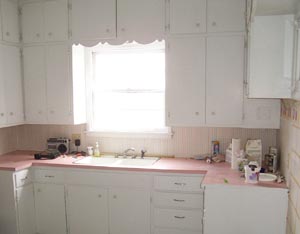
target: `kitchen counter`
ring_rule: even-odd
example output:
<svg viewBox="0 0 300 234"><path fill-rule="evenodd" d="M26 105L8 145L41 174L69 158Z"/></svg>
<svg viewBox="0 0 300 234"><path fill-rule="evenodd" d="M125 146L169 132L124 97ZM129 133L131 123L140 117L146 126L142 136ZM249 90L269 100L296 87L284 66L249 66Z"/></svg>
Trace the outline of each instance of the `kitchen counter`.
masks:
<svg viewBox="0 0 300 234"><path fill-rule="evenodd" d="M264 182L260 182L256 184L248 184L244 182L244 178L241 177L241 173L231 169L229 163L219 163L207 164L206 162L198 160L183 158L162 158L151 166L143 167L106 166L89 165L75 164L73 162L79 159L70 156L57 158L52 160L34 160L33 151L17 151L0 156L0 170L17 171L25 169L32 166L45 167L64 167L69 168L92 169L106 170L127 171L152 172L178 173L189 174L206 174L202 184L206 185L217 184L247 186L254 186L276 188L286 188L286 183Z"/></svg>

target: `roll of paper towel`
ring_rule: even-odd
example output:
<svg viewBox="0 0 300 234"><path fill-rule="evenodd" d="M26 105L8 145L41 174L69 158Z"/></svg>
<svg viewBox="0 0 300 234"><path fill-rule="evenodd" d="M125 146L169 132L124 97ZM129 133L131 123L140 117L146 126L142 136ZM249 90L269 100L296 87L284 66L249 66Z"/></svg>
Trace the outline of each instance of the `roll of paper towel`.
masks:
<svg viewBox="0 0 300 234"><path fill-rule="evenodd" d="M238 167L237 157L240 153L240 148L241 140L239 139L232 139L232 154L231 167L232 169L236 169L237 171Z"/></svg>

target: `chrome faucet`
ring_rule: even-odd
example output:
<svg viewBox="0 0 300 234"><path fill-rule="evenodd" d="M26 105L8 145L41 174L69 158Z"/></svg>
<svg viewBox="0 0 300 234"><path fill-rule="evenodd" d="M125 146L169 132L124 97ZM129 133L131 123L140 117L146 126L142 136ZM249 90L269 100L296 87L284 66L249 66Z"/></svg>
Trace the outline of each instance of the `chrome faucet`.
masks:
<svg viewBox="0 0 300 234"><path fill-rule="evenodd" d="M123 155L127 157L128 155L129 157L128 153L131 151L135 153L136 152L135 148L132 147L127 149L123 152Z"/></svg>

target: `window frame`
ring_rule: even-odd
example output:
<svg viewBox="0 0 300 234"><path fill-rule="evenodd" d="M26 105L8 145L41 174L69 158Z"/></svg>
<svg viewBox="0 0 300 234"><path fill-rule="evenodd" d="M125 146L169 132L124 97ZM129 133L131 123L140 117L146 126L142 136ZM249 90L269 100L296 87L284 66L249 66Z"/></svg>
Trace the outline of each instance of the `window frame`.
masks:
<svg viewBox="0 0 300 234"><path fill-rule="evenodd" d="M165 127L161 129L162 131L115 131L112 130L110 131L93 130L92 128L94 119L93 118L93 98L94 100L93 94L96 90L94 89L96 88L93 84L95 77L95 59L92 57L101 50L98 45L93 47L85 48L86 84L86 89L87 123L87 128L86 132L87 136L100 137L108 137L125 138L123 137L130 138L152 138L167 139L173 137L173 132L171 127L165 125ZM166 112L166 98L165 101L165 109L164 107L165 115L165 124L166 124L167 113ZM166 75L165 77L165 84L166 82ZM166 89L164 91L166 94Z"/></svg>

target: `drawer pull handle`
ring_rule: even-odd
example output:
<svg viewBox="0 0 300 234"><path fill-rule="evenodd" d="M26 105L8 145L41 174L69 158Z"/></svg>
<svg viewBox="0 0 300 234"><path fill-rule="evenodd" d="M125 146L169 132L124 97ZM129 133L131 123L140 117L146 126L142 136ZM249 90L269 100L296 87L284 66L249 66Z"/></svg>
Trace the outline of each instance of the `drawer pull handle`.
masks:
<svg viewBox="0 0 300 234"><path fill-rule="evenodd" d="M185 219L185 216L174 216L174 218L179 219Z"/></svg>
<svg viewBox="0 0 300 234"><path fill-rule="evenodd" d="M28 179L27 175L26 177L22 178L21 181L24 181Z"/></svg>
<svg viewBox="0 0 300 234"><path fill-rule="evenodd" d="M173 201L178 202L185 202L185 200L179 199L173 199Z"/></svg>
<svg viewBox="0 0 300 234"><path fill-rule="evenodd" d="M187 184L185 183L181 183L175 182L174 184L178 186L185 186Z"/></svg>
<svg viewBox="0 0 300 234"><path fill-rule="evenodd" d="M54 178L56 176L49 175L45 175L45 178Z"/></svg>

